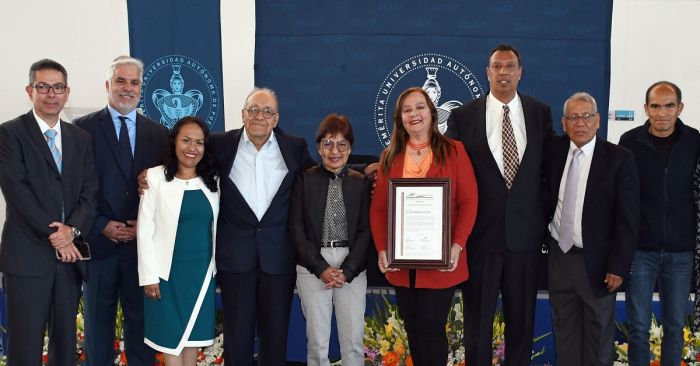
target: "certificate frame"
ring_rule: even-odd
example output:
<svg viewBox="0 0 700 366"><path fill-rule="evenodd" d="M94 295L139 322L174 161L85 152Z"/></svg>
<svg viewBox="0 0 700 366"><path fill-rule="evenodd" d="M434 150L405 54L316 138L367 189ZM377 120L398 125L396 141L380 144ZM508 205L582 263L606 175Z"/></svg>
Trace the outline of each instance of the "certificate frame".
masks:
<svg viewBox="0 0 700 366"><path fill-rule="evenodd" d="M389 178L388 211L388 229L387 256L389 268L422 269L446 269L450 267L451 229L451 178Z"/></svg>

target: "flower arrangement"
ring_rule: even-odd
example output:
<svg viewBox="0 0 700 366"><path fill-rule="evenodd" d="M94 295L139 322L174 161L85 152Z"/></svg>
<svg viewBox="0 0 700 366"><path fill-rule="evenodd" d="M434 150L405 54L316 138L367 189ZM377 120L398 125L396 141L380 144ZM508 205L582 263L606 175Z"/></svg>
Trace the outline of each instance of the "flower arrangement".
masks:
<svg viewBox="0 0 700 366"><path fill-rule="evenodd" d="M684 329L684 343L682 355L681 366L700 366L700 332L691 332L690 319L687 319ZM650 337L649 342L650 350L654 358L649 365L653 366L659 366L661 357L661 346L663 335L663 326L659 324L655 316L652 313L652 322L650 328ZM628 343L624 341L615 341L615 349L617 357L614 366L628 366ZM629 330L622 322L616 322L617 328L623 335L625 340L629 339Z"/></svg>
<svg viewBox="0 0 700 366"><path fill-rule="evenodd" d="M398 311L396 305L390 302L386 292L381 292L382 301L375 303L373 315L366 317L364 337L366 364L374 366L413 366L406 333L402 321L398 316ZM447 366L465 366L467 362L462 340L463 336L463 301L460 294L454 298L447 320L446 327L449 351ZM494 317L493 332L493 365L503 365L505 357L505 343L504 338L505 322L502 314L498 311ZM532 360L545 353L544 347L532 354ZM547 333L534 339L535 343L551 333Z"/></svg>

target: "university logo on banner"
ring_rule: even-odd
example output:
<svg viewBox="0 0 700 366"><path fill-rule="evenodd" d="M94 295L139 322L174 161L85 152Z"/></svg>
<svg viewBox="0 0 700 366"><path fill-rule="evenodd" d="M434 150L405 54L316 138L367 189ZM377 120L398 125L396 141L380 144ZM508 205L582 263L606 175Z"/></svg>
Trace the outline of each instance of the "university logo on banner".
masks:
<svg viewBox="0 0 700 366"><path fill-rule="evenodd" d="M426 53L411 57L395 66L386 76L380 86L375 100L373 116L376 134L383 148L388 147L391 137L395 102L401 92L406 89L413 86L421 86L427 92L438 111L438 126L441 133L445 132L447 128L447 122L451 110L462 105L462 102L481 97L484 93L479 81L473 72L461 62L449 56L436 53Z"/></svg>
<svg viewBox="0 0 700 366"><path fill-rule="evenodd" d="M182 55L167 55L157 59L145 68L143 78L143 86L141 99L139 105L144 114L171 129L180 118L187 116L198 116L212 129L217 119L222 101L216 80L202 63L193 58Z"/></svg>

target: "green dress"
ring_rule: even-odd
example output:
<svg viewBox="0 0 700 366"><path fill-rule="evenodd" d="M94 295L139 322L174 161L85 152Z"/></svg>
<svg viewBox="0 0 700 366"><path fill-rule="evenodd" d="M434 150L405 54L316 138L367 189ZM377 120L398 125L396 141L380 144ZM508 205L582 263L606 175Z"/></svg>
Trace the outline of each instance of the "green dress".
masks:
<svg viewBox="0 0 700 366"><path fill-rule="evenodd" d="M213 344L215 328L215 282L213 278L214 266L212 259L212 231L213 213L209 201L201 189L185 190L181 206L173 254L171 270L168 281L161 279L159 284L161 296L160 300L145 298L144 310L145 326L145 343L158 351L170 354L179 355L183 347L203 347Z"/></svg>

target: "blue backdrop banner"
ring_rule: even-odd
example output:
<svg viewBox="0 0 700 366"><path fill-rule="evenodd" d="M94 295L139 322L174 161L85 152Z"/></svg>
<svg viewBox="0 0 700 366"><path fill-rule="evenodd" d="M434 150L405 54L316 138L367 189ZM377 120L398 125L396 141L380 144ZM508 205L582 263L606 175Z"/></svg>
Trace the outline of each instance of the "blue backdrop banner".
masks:
<svg viewBox="0 0 700 366"><path fill-rule="evenodd" d="M129 35L131 55L141 59L145 65L142 97L139 106L146 115L170 128L180 118L187 115L196 115L205 121L211 130L224 131L224 111L223 107L220 22L220 3L216 0L199 2L180 0L153 0L145 1L127 0L129 22Z"/></svg>
<svg viewBox="0 0 700 366"><path fill-rule="evenodd" d="M255 84L276 89L280 102L280 127L304 136L313 147L316 128L324 116L332 112L349 116L354 128L356 141L353 154L378 154L388 143L392 129L394 105L401 91L411 86L423 86L439 108L439 121L443 130L450 110L489 91L485 71L490 50L499 43L509 43L518 48L522 56L523 76L518 91L548 103L552 107L556 130L560 131L563 101L576 91L587 91L597 99L602 118L599 135L606 137L610 66L610 41L612 2L605 0L582 2L532 1L446 1L390 0L373 2L344 0L319 2L256 0L256 33Z"/></svg>

